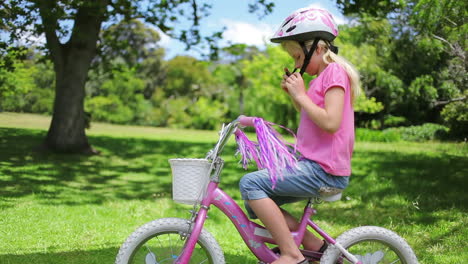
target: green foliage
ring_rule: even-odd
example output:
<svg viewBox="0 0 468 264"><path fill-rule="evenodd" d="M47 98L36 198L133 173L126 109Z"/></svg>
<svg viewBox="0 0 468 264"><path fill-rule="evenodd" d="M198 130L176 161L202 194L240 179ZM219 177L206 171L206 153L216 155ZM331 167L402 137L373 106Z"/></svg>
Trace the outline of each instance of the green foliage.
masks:
<svg viewBox="0 0 468 264"><path fill-rule="evenodd" d="M26 54L25 50L21 49L9 49L5 50L1 49L2 53L0 53L0 98L4 98L13 94L18 90L22 88L15 84L15 79L12 72L13 72L19 67L21 63L21 58Z"/></svg>
<svg viewBox="0 0 468 264"><path fill-rule="evenodd" d="M464 97L468 75L466 71L466 38L468 31L466 24L466 12L468 5L466 1L436 0L410 0L408 1L344 1L336 1L347 15L353 15L359 24L350 28L350 34L341 34L339 38L349 41L357 46L368 45L378 48L377 54L380 58L377 62L369 65L375 65L383 70L383 75L375 71L363 71L364 88L367 95L374 97L384 105L384 113L379 118L390 115L405 117L409 123L434 122L440 121L441 107L448 102L456 101ZM386 81L382 84L401 83L388 89L372 79L376 76L385 77ZM451 115L463 115L461 111Z"/></svg>
<svg viewBox="0 0 468 264"><path fill-rule="evenodd" d="M226 115L228 109L226 105L220 102L216 101L211 101L204 97L200 97L197 102L190 107L189 111L192 118L192 123L193 121L192 127L199 129L212 129L218 127L223 120ZM225 120L228 122L231 120Z"/></svg>
<svg viewBox="0 0 468 264"><path fill-rule="evenodd" d="M284 67L292 68L293 60L277 45L268 45L265 50L241 44L221 49L223 61L202 61L188 56L179 56L167 61L163 60L164 50L157 45L160 35L140 20L124 20L120 23L111 25L101 32L100 53L95 59L86 84L86 111L92 113L92 120L119 123L190 128L212 129L216 127L213 120L231 120L242 114L259 116L294 129L298 126L298 114L287 96L279 87ZM465 3L449 1L415 0L406 3L383 1L374 6L368 1L358 3L338 1L347 13L359 10L359 14L353 17L356 23L340 27L340 34L335 44L340 47L340 53L357 67L361 76L363 95L355 102L356 122L358 127L377 129L437 122L446 124L454 137L462 138L466 137L466 84L468 80L465 64L466 41L459 36L467 35L461 14ZM3 53L0 70L0 106L2 110L44 113L52 113L55 79L52 64L36 53L19 48ZM163 7L182 7L168 1ZM394 8L395 15L387 15L390 7ZM306 86L312 78L305 75ZM397 23L407 18L408 23ZM71 7L63 6L64 10Z"/></svg>
<svg viewBox="0 0 468 264"><path fill-rule="evenodd" d="M451 103L445 106L441 113L445 123L450 129L450 133L453 137L461 139L466 139L468 135L468 104L466 98L464 101Z"/></svg>
<svg viewBox="0 0 468 264"><path fill-rule="evenodd" d="M98 48L100 48L99 56L96 58L96 62L101 64L100 67L112 67L112 64L118 63L120 59L126 65L130 67L136 67L141 64L142 61L153 55L155 50L163 50L156 45L160 40L159 33L153 28L147 26L139 20L134 19L129 21L122 21L119 23L111 26L101 32L101 42Z"/></svg>
<svg viewBox="0 0 468 264"><path fill-rule="evenodd" d="M186 56L178 56L168 61L166 77L163 88L167 95L177 97L184 96L193 97L203 95L210 95L213 93L212 78L207 66L207 62L200 61L192 57Z"/></svg>
<svg viewBox="0 0 468 264"><path fill-rule="evenodd" d="M419 126L397 127L390 128L382 130L378 130L362 128L357 128L355 136L357 141L368 142L390 142L409 141L420 142L436 140L442 140L447 138L449 130L447 127L437 124L427 123ZM403 122L404 121L397 117L392 117L395 121L395 123Z"/></svg>
<svg viewBox="0 0 468 264"><path fill-rule="evenodd" d="M385 130L383 131L379 130L375 130L364 128L357 128L355 132L355 140L358 142L397 142L401 140L401 136L399 132L394 130Z"/></svg>
<svg viewBox="0 0 468 264"><path fill-rule="evenodd" d="M250 60L242 60L240 69L247 80L247 85L244 93L245 97L245 115L259 116L267 120L269 120L291 127L295 127L297 123L297 114L287 94L281 90L280 85L284 67L292 68L291 66L293 62L289 55L278 46L268 46L265 54L261 53L256 55Z"/></svg>
<svg viewBox="0 0 468 264"><path fill-rule="evenodd" d="M383 110L384 108L383 104L381 102L377 102L374 96L368 99L366 97L362 92L361 94L354 104L354 110L358 112L370 113L371 114L377 113Z"/></svg>
<svg viewBox="0 0 468 264"><path fill-rule="evenodd" d="M135 70L122 67L119 69L114 69L112 72L112 78L104 81L96 95L89 98L86 102L86 111L90 113L92 120L101 121L107 121L113 123L143 123L145 112L150 111L150 104L146 103L143 95L144 85L145 85L144 81L136 77Z"/></svg>
<svg viewBox="0 0 468 264"><path fill-rule="evenodd" d="M362 13L369 14L373 16L385 16L389 13L396 12L394 11L400 9L408 3L404 0L377 0L379 1L371 0L352 1L346 0L336 0L338 7L346 14Z"/></svg>
<svg viewBox="0 0 468 264"><path fill-rule="evenodd" d="M145 86L143 92L145 98L150 98L157 88L160 87L165 77L165 69L163 57L165 52L163 48L159 47L160 35L155 29L146 25L142 22L138 20L125 21L125 20L106 29L101 32L101 41L98 47L99 52L93 62L92 69L90 75L91 77L87 84L88 92L91 88L95 92L100 89L100 79L104 76L112 76L112 71L117 68L124 67L135 69L135 76L145 81Z"/></svg>
<svg viewBox="0 0 468 264"><path fill-rule="evenodd" d="M353 45L352 42L361 42L358 37L354 35L355 31L362 27L359 26L352 28L343 27L341 33L339 40L337 44L341 49L340 53L352 63L358 70L361 76L361 84L363 92L361 97L356 101L355 111L360 112L375 114L382 111L391 112L402 99L402 94L404 93L403 84L399 78L384 69L382 63L382 58L380 55L383 51L375 46L368 44ZM377 34L380 38L373 41L378 43L387 41L384 36ZM381 21L381 26L386 29L386 24ZM382 32L382 29L377 30ZM374 27L378 27L376 24Z"/></svg>
<svg viewBox="0 0 468 264"><path fill-rule="evenodd" d="M428 108L428 106L431 106L431 103L436 101L438 97L438 90L434 86L435 83L433 77L429 75L423 75L417 77L413 80L408 88L408 90L404 97L406 102L405 104L407 111L406 116L411 120L428 120L428 119L432 113Z"/></svg>
<svg viewBox="0 0 468 264"><path fill-rule="evenodd" d="M167 62L166 69L166 78L162 86L162 90L155 93L151 100L154 107L161 108L155 112L155 124L178 128L195 128L212 129L216 127L214 120L218 121L224 118L227 112L227 108L224 102L225 92L221 86L215 84L215 78L208 69L209 63L196 60L195 58L186 56L178 56Z"/></svg>
<svg viewBox="0 0 468 264"><path fill-rule="evenodd" d="M0 103L3 110L8 111L16 111L21 112L26 107L27 103L26 95L34 88L34 81L31 73L36 69L20 61L14 63L14 72L4 71L2 72L3 78L2 82L3 92L3 97Z"/></svg>
<svg viewBox="0 0 468 264"><path fill-rule="evenodd" d="M446 137L449 130L447 127L437 124L427 123L419 126L399 127L395 128L391 128L384 130L392 133L396 133L400 134L402 140L422 142L422 141L435 140L442 139Z"/></svg>
<svg viewBox="0 0 468 264"><path fill-rule="evenodd" d="M387 115L389 116L385 116L384 122L384 126L387 127L393 127L400 126L406 123L407 121L408 120L404 117L400 116Z"/></svg>
<svg viewBox="0 0 468 264"><path fill-rule="evenodd" d="M93 97L86 101L86 109L91 115L91 119L97 121L105 121L113 123L121 123L121 124L130 122L133 118L132 109L123 103L118 96L114 95L110 95L106 96L97 96Z"/></svg>
<svg viewBox="0 0 468 264"><path fill-rule="evenodd" d="M166 116L166 125L171 128L180 128L189 127L192 123L192 119L188 112L189 106L194 103L187 97L182 97L178 98L173 98L164 101L163 105L161 105Z"/></svg>
<svg viewBox="0 0 468 264"><path fill-rule="evenodd" d="M32 50L25 50L20 53L13 51L12 58L10 58L11 66L0 67L0 110L6 111L25 112L43 113L52 114L55 77L53 71L52 66L50 62L41 62L35 57ZM23 58L31 56L30 60ZM1 60L5 63L7 61Z"/></svg>

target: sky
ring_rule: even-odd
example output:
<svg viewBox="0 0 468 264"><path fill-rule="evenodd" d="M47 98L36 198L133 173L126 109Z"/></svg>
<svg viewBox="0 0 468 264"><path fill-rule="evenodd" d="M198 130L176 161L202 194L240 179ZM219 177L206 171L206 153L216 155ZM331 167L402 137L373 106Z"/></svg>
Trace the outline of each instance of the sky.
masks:
<svg viewBox="0 0 468 264"><path fill-rule="evenodd" d="M287 16L297 9L311 6L326 9L331 12L338 24L344 24L347 20L340 12L336 6L336 0L278 0L274 1L275 5L272 13L260 19L257 14L248 13L248 4L256 2L253 0L206 0L206 2L212 5L209 16L201 19L201 32L206 36L211 35L210 33L218 31L224 27L226 28L223 35L223 40L219 43L221 47L226 46L228 42L235 44L243 44L254 45L262 49L268 44L270 38ZM160 31L159 29L155 28L160 34L161 38L160 44L166 51L165 59L170 59L178 55L188 55L198 58L202 57L200 53L194 50L185 50L185 45L179 41L172 39ZM44 43L45 39L44 35L37 37L26 34L22 39L28 43ZM0 36L1 39L6 38L4 31Z"/></svg>
<svg viewBox="0 0 468 264"><path fill-rule="evenodd" d="M335 19L338 24L343 24L347 21L336 6L336 1L328 0L316 1L318 0L278 0L274 2L275 6L272 13L260 19L256 13L252 14L248 12L248 4L253 2L253 0L211 0L207 2L212 3L211 16L204 18L201 22L201 29L205 34L227 27L223 35L223 41L219 44L224 47L229 41L235 44L243 44L254 45L262 49L279 26L284 19L297 9L310 6L318 7L326 9L332 13ZM170 59L177 55L188 55L196 57L200 57L199 53L195 51L185 51L185 44L170 38L161 33L162 37L160 45L166 49L166 59Z"/></svg>

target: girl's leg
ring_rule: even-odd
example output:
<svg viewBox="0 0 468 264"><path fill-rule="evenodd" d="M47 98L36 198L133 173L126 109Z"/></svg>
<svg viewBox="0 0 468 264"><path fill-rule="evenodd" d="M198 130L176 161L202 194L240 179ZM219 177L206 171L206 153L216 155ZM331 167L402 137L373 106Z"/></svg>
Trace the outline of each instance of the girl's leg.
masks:
<svg viewBox="0 0 468 264"><path fill-rule="evenodd" d="M259 218L270 232L280 248L282 256L273 264L293 263L294 264L304 259L292 237L286 220L278 206L291 199L289 197L304 199L318 195L318 191L321 187L326 186L344 188L329 184L330 176L317 164L311 161L303 160L298 163L299 168L291 172L286 170L283 175L283 179L277 182L276 186L273 188L267 169L247 174L239 182L242 198L246 203L246 208L251 218ZM309 238L314 239L308 236L305 244L308 249L315 249L314 240L308 240Z"/></svg>
<svg viewBox="0 0 468 264"><path fill-rule="evenodd" d="M306 229L303 240L302 239L302 244L306 250L317 251L323 246L324 242L324 241L315 236L313 233ZM297 230L299 226L299 222L291 215L286 211L282 209L280 210L283 214L286 222L290 230Z"/></svg>
<svg viewBox="0 0 468 264"><path fill-rule="evenodd" d="M294 241L282 212L275 202L269 198L262 198L264 199L252 200L248 200L249 205L271 234L273 238L280 248L281 254L280 258L271 264L295 264L305 259L304 258Z"/></svg>

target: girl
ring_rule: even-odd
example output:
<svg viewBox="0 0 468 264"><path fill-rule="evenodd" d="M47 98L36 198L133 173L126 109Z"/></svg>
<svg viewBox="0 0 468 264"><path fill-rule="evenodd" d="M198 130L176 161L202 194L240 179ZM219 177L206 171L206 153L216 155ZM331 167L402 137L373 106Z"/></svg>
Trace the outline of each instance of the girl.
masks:
<svg viewBox="0 0 468 264"><path fill-rule="evenodd" d="M354 118L352 102L358 96L359 86L359 75L350 63L337 55L338 49L331 43L339 33L333 18L326 10L314 8L298 9L283 22L271 41L281 44L295 61L295 69L292 75L287 69L280 86L290 97L295 107L300 113L300 122L297 134L297 148L302 155L295 172L284 171L282 180L278 181L273 190L267 170L263 170L247 174L240 180L240 190L250 217L260 219L278 244L281 255L273 264L304 264L308 263L301 254L289 231L297 228L298 221L285 211L279 208L280 205L319 195L320 188L327 187L343 189L347 186L351 170L351 159L354 142ZM308 232L302 242L304 249L323 252L326 248L326 243ZM311 83L306 91L302 77L303 72L316 77ZM299 73L295 71L301 69Z"/></svg>

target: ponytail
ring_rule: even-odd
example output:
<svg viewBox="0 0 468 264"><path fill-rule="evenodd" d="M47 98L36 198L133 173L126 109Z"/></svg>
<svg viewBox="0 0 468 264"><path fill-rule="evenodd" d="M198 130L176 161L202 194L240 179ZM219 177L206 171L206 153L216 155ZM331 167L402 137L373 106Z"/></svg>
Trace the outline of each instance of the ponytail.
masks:
<svg viewBox="0 0 468 264"><path fill-rule="evenodd" d="M333 62L337 63L344 68L348 75L350 81L351 87L351 98L353 103L360 95L360 78L359 73L353 65L347 60L343 57L338 55L330 50L327 44L323 40L319 45L326 48L326 51L323 57L324 63L329 64Z"/></svg>
<svg viewBox="0 0 468 264"><path fill-rule="evenodd" d="M326 50L326 51L323 57L324 62L328 65L333 62L338 63L346 71L350 81L351 89L351 98L353 103L359 96L361 91L360 86L360 78L359 73L353 65L343 57L336 54L330 48L330 44L325 41L320 40L318 45ZM298 52L303 52L298 42L294 41L285 41L281 43L284 49L291 54ZM313 40L305 42L306 47L310 48L313 42Z"/></svg>

